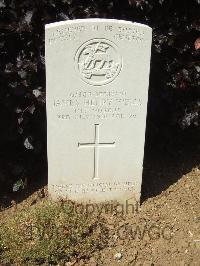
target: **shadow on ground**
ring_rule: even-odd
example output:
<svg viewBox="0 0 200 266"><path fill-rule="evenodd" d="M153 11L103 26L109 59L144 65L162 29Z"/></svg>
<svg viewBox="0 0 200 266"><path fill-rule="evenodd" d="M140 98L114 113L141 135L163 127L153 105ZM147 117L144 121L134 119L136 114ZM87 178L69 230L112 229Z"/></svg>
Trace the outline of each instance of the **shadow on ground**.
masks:
<svg viewBox="0 0 200 266"><path fill-rule="evenodd" d="M142 202L149 198L159 195L163 191L176 182L184 175L190 172L192 169L197 167L200 168L200 152L199 139L191 136L191 132L187 137L187 135L178 143L168 144L160 150L156 147L160 147L155 143L150 145L147 143L145 150L144 160L143 167L143 177L141 198L141 202Z"/></svg>
<svg viewBox="0 0 200 266"><path fill-rule="evenodd" d="M40 171L34 171L34 176L32 175L27 176L27 184L26 184L24 189L19 190L18 192L13 192L11 189L7 190L9 189L3 190L1 187L0 194L0 211L10 207L14 204L12 203L16 204L21 202L26 199L35 192L39 190L45 188L43 187L47 185L47 170L45 171ZM45 169L47 168L45 167L44 167Z"/></svg>

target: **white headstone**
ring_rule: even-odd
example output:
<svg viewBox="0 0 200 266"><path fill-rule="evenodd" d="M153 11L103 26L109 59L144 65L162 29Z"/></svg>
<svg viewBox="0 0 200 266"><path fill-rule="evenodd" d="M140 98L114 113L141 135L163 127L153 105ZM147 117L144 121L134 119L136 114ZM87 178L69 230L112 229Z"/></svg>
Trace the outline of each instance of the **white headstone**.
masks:
<svg viewBox="0 0 200 266"><path fill-rule="evenodd" d="M95 19L84 19L54 23L46 25L46 61L47 95L48 162L48 183L50 195L54 198L63 197L82 202L88 201L97 202L116 200L120 202L132 198L139 202L141 189L145 135L147 104L152 32L151 28L145 25L119 20Z"/></svg>

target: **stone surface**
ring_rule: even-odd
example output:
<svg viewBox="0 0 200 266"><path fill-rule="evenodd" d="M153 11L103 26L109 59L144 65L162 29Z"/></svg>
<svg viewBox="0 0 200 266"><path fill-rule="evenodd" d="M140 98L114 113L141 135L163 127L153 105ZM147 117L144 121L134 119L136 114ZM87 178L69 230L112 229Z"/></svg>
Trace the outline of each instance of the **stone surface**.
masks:
<svg viewBox="0 0 200 266"><path fill-rule="evenodd" d="M86 19L54 23L46 25L46 65L47 87L47 118L48 140L48 179L49 193L53 198L66 197L73 200L98 202L110 200L126 201L130 199L139 200L141 188L145 137L146 117L148 93L148 87L152 33L151 28L145 25L119 20L93 19Z"/></svg>

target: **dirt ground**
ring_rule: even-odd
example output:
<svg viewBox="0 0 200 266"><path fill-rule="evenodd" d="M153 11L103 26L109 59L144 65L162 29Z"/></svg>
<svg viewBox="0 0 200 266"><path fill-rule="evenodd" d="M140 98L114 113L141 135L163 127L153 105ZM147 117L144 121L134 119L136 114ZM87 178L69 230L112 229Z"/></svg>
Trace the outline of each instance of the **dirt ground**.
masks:
<svg viewBox="0 0 200 266"><path fill-rule="evenodd" d="M142 192L142 201L140 207L126 213L102 213L106 221L106 225L109 230L106 247L100 251L95 251L90 259L83 259L66 263L67 266L77 265L87 265L91 266L104 265L190 265L200 265L200 162L199 152L185 154L173 155L167 159L163 153L162 157L150 155L145 158ZM27 194L27 198L23 200L18 196L19 203L15 204L18 200L12 201L12 207L2 210L0 214L1 219L9 214L18 210L37 203L40 199L39 195L42 190L41 189Z"/></svg>
<svg viewBox="0 0 200 266"><path fill-rule="evenodd" d="M109 217L108 222L113 232L109 240L109 247L94 256L95 260L101 265L200 265L200 177L200 170L196 168L189 173L183 176L176 184L172 185L158 196L149 199L144 201L138 213L134 215L126 216L122 219ZM90 261L87 265L92 265Z"/></svg>

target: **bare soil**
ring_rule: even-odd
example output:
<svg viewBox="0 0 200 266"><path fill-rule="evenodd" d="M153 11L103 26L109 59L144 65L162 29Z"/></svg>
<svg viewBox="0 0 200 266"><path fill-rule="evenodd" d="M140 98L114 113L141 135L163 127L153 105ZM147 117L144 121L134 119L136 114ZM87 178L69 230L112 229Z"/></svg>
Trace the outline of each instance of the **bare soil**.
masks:
<svg viewBox="0 0 200 266"><path fill-rule="evenodd" d="M66 263L66 265L88 265L92 266L103 265L200 265L200 165L199 152L195 151L194 153L187 153L176 155L166 158L163 153L162 157L150 154L145 160L142 193L142 201L141 206L133 212L125 213L102 213L106 222L106 227L109 228L106 248L99 251L94 251L92 255L89 259L84 258ZM34 192L27 193L27 198L23 200L20 193L12 202L12 206L8 208L2 205L2 210L0 214L0 219L4 218L12 213L31 206L42 200L46 193L46 186ZM8 203L9 199L4 196L4 200Z"/></svg>

